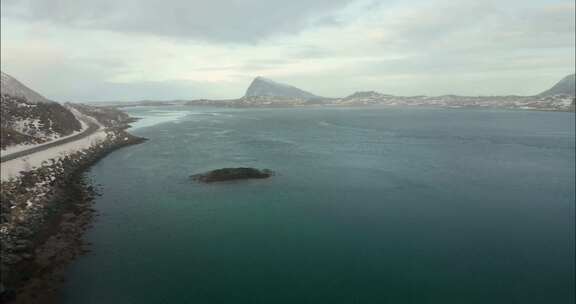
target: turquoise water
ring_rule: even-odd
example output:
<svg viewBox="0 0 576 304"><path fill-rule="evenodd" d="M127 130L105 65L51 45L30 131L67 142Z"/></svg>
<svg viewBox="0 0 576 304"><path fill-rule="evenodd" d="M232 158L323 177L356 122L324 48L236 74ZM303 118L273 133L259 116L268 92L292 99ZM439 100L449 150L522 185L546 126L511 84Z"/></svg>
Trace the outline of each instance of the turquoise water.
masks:
<svg viewBox="0 0 576 304"><path fill-rule="evenodd" d="M101 214L87 235L93 250L70 267L64 292L65 303L534 303L574 303L575 151L574 113L514 111L365 108L353 109L325 108L287 109L227 109L162 107L129 109L130 114L143 117L132 132L150 139L147 143L118 150L94 166L88 175L103 188L103 196L97 198L96 207ZM272 169L278 173L272 179L208 185L193 183L187 177L192 174L227 166L249 166Z"/></svg>

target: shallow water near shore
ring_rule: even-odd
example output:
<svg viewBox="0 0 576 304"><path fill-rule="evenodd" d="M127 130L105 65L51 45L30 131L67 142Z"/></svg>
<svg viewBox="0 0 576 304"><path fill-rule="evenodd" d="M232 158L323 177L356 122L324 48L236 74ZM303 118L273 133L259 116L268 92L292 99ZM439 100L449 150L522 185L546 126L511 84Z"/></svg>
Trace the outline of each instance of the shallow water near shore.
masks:
<svg viewBox="0 0 576 304"><path fill-rule="evenodd" d="M574 303L575 149L574 114L524 111L364 108L222 109L183 107L127 108L129 114L142 118L131 133L151 139L143 144L117 150L95 165L87 175L103 189L94 206L100 214L86 236L93 250L70 265L63 294L65 303L478 303ZM190 175L218 168L239 166L273 169L277 174L271 179L205 185L190 181Z"/></svg>

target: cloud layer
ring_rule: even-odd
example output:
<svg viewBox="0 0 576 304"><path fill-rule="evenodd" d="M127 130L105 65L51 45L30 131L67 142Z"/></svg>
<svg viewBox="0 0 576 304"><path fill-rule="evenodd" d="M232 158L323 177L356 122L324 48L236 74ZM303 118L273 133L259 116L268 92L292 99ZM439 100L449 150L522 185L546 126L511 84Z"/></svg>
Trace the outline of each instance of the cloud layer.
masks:
<svg viewBox="0 0 576 304"><path fill-rule="evenodd" d="M329 15L331 11L342 7L352 0L293 0L289 1L231 0L192 1L186 0L148 0L144 2L139 0L22 0L3 0L3 11L7 17L15 17L30 21L45 21L55 25L85 29L108 30L127 33L140 33L188 39L198 39L222 42L253 43L279 33L296 33Z"/></svg>
<svg viewBox="0 0 576 304"><path fill-rule="evenodd" d="M474 95L513 94L533 94L543 90L567 74L575 72L575 8L573 0L512 0L508 1L478 0L383 1L359 0L302 0L287 2L265 0L159 1L143 1L23 0L2 0L2 69L57 100L112 100L201 98L231 98L241 96L252 78L261 75L287 82L324 96L343 96L358 90L378 90L386 93L409 95L469 94Z"/></svg>

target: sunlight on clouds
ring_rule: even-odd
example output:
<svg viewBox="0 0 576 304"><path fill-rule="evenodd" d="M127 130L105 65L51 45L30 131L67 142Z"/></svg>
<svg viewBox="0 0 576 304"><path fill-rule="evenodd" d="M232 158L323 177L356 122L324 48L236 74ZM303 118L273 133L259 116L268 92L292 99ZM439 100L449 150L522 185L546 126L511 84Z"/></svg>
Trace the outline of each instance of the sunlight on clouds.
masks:
<svg viewBox="0 0 576 304"><path fill-rule="evenodd" d="M213 32L200 33L195 28L186 33L175 32L177 23L167 24L166 32L141 24L133 24L133 29L120 30L106 20L96 20L88 25L76 25L60 18L62 11L53 11L53 16L32 19L23 6L15 5L10 13L2 16L2 69L18 78L25 79L46 94L62 99L69 98L66 89L72 87L75 91L74 98L101 99L100 93L91 88L113 84L123 94L117 98L128 99L142 96L138 86L171 95L164 98L239 97L253 77L261 75L303 86L319 95L338 96L350 94L352 90L380 90L396 94L529 94L539 91L551 81L573 72L574 60L574 4L570 1L524 1L514 0L504 3L490 0L374 1L367 0L341 1L337 6L318 0L311 9L301 12L309 17L299 17L298 29L276 28L259 17L267 11L241 11L262 27L270 26L261 37L226 29L226 34L216 33L223 24L214 24ZM90 10L81 12L94 18L107 12L100 6L90 6ZM126 14L122 3L105 2L119 10L115 14ZM311 11L330 6L330 11L309 15ZM147 10L129 21L136 22L151 12ZM509 79L518 79L504 85L500 82L503 74ZM82 10L83 6L66 7L70 13ZM264 9L267 5L255 0L252 5ZM303 8L304 2L298 2L291 9ZM235 30L250 30L253 25ZM482 87L476 84L479 78L483 81ZM27 0L28 5L36 4L34 0ZM296 18L283 14L280 18ZM207 38L211 33L215 35L214 39ZM209 6L206 12L217 8ZM62 75L58 80L53 74ZM457 78L459 86L453 86Z"/></svg>

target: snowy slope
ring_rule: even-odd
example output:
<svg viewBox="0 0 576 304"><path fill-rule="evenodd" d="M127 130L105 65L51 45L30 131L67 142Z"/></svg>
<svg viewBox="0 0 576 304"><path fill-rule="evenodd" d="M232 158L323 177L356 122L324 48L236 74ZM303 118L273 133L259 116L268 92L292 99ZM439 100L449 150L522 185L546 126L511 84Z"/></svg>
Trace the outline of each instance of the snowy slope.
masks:
<svg viewBox="0 0 576 304"><path fill-rule="evenodd" d="M68 135L60 137L51 141L39 143L25 143L8 146L4 149L0 149L0 156L4 157L17 152L28 150L32 148L40 147L45 145L63 140L71 137L81 133L88 129L88 124L84 121L90 121L100 125L96 120L83 114L74 108L68 107L68 108L81 123L81 130L75 131Z"/></svg>
<svg viewBox="0 0 576 304"><path fill-rule="evenodd" d="M0 119L0 149L4 150L17 145L28 145L44 143L70 135L83 129L81 123L70 110L58 103L50 101L5 73L1 72Z"/></svg>
<svg viewBox="0 0 576 304"><path fill-rule="evenodd" d="M13 97L18 97L27 100L27 103L33 104L42 103L50 103L52 102L36 92L32 90L14 78L9 75L5 73L0 71L0 93L3 95L9 95Z"/></svg>

